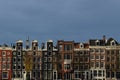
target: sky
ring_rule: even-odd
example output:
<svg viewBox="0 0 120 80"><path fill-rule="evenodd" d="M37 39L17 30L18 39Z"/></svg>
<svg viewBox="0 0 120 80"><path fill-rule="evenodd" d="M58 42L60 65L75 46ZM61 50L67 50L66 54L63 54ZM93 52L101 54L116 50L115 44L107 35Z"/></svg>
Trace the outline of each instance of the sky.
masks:
<svg viewBox="0 0 120 80"><path fill-rule="evenodd" d="M39 41L39 43L45 42L50 39L54 41L61 40L73 40L76 42L88 42L90 38L91 39L101 39L104 34L108 38L112 37L115 39L119 42L120 42L120 0L0 0L0 44L7 43L7 44L14 43L15 41L20 39L24 41L29 37L30 40L34 40L34 39Z"/></svg>

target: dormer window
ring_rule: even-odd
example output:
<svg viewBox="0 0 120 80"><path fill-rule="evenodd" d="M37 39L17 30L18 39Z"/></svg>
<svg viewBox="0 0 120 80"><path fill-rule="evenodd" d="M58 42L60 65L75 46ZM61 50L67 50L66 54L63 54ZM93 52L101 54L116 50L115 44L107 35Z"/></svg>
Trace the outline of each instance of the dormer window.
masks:
<svg viewBox="0 0 120 80"><path fill-rule="evenodd" d="M113 41L115 40L111 41L111 46L114 46L115 45L115 41Z"/></svg>
<svg viewBox="0 0 120 80"><path fill-rule="evenodd" d="M83 43L80 43L80 48L84 48L84 47Z"/></svg>
<svg viewBox="0 0 120 80"><path fill-rule="evenodd" d="M100 43L98 39L96 42L96 46L100 45Z"/></svg>

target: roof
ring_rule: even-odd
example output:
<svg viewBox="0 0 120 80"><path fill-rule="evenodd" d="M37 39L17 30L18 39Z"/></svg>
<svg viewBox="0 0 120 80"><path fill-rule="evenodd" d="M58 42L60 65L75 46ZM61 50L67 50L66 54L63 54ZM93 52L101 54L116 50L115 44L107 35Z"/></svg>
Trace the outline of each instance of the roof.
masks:
<svg viewBox="0 0 120 80"><path fill-rule="evenodd" d="M111 42L114 41L116 45L120 44L114 39L113 38L109 38L106 44L107 45L111 45Z"/></svg>
<svg viewBox="0 0 120 80"><path fill-rule="evenodd" d="M103 46L107 43L103 40L101 39L90 39L89 42L90 46L94 46L99 45L99 46ZM98 41L99 44L97 44Z"/></svg>

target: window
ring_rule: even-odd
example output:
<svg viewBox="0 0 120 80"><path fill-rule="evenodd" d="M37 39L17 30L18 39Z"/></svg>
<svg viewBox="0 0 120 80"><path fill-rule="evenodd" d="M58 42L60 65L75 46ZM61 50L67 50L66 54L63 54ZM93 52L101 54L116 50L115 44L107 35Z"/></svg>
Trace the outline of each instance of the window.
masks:
<svg viewBox="0 0 120 80"><path fill-rule="evenodd" d="M37 61L36 60L36 57L33 57L33 62Z"/></svg>
<svg viewBox="0 0 120 80"><path fill-rule="evenodd" d="M84 45L82 44L80 44L80 48L84 48Z"/></svg>
<svg viewBox="0 0 120 80"><path fill-rule="evenodd" d="M47 70L47 64L44 64L44 70Z"/></svg>
<svg viewBox="0 0 120 80"><path fill-rule="evenodd" d="M96 44L96 46L100 45L100 43L97 39Z"/></svg>
<svg viewBox="0 0 120 80"><path fill-rule="evenodd" d="M36 52L33 52L33 55L36 55Z"/></svg>
<svg viewBox="0 0 120 80"><path fill-rule="evenodd" d="M112 79L113 78L115 74L114 73L113 71L111 74Z"/></svg>
<svg viewBox="0 0 120 80"><path fill-rule="evenodd" d="M69 51L72 50L72 45L68 44L66 44L65 46L64 44L64 49L65 51Z"/></svg>
<svg viewBox="0 0 120 80"><path fill-rule="evenodd" d="M94 55L91 55L90 58L93 59L94 59Z"/></svg>
<svg viewBox="0 0 120 80"><path fill-rule="evenodd" d="M59 73L58 75L58 79L62 80L62 73Z"/></svg>
<svg viewBox="0 0 120 80"><path fill-rule="evenodd" d="M80 66L80 70L83 70L84 69L84 65L81 64Z"/></svg>
<svg viewBox="0 0 120 80"><path fill-rule="evenodd" d="M84 62L83 61L83 58L80 58L80 63Z"/></svg>
<svg viewBox="0 0 120 80"><path fill-rule="evenodd" d="M7 61L10 62L11 60L10 56L9 58L8 56Z"/></svg>
<svg viewBox="0 0 120 80"><path fill-rule="evenodd" d="M33 63L33 69L37 68L36 67L35 63L34 65Z"/></svg>
<svg viewBox="0 0 120 80"><path fill-rule="evenodd" d="M47 62L47 57L44 57L44 62Z"/></svg>
<svg viewBox="0 0 120 80"><path fill-rule="evenodd" d="M6 67L8 69L10 69L10 64L7 64Z"/></svg>
<svg viewBox="0 0 120 80"><path fill-rule="evenodd" d="M22 55L21 54L21 52L17 52L18 56Z"/></svg>
<svg viewBox="0 0 120 80"><path fill-rule="evenodd" d="M8 73L6 72L2 72L2 78L4 79L8 79Z"/></svg>
<svg viewBox="0 0 120 80"><path fill-rule="evenodd" d="M18 72L17 75L18 78L22 77L21 76L20 72Z"/></svg>
<svg viewBox="0 0 120 80"><path fill-rule="evenodd" d="M111 61L110 60L110 57L107 57L107 62Z"/></svg>
<svg viewBox="0 0 120 80"><path fill-rule="evenodd" d="M95 53L99 53L99 49L94 50L97 52Z"/></svg>
<svg viewBox="0 0 120 80"><path fill-rule="evenodd" d="M114 40L113 42L112 40L111 45L114 46L115 44Z"/></svg>
<svg viewBox="0 0 120 80"><path fill-rule="evenodd" d="M40 58L39 56L37 61L40 62Z"/></svg>
<svg viewBox="0 0 120 80"><path fill-rule="evenodd" d="M113 55L111 59L113 60L111 61L115 61L115 57Z"/></svg>
<svg viewBox="0 0 120 80"><path fill-rule="evenodd" d="M13 52L13 55L16 55L16 52Z"/></svg>
<svg viewBox="0 0 120 80"><path fill-rule="evenodd" d="M94 51L94 49L90 49L90 52L93 53Z"/></svg>
<svg viewBox="0 0 120 80"><path fill-rule="evenodd" d="M64 54L64 59L71 59L71 54Z"/></svg>
<svg viewBox="0 0 120 80"><path fill-rule="evenodd" d="M48 57L48 62L52 62L52 57Z"/></svg>
<svg viewBox="0 0 120 80"><path fill-rule="evenodd" d="M114 55L114 50L112 50L111 53L111 55Z"/></svg>
<svg viewBox="0 0 120 80"><path fill-rule="evenodd" d="M76 57L74 60L74 62L79 62L79 58Z"/></svg>
<svg viewBox="0 0 120 80"><path fill-rule="evenodd" d="M106 56L102 55L99 57L103 60L106 58L104 57Z"/></svg>
<svg viewBox="0 0 120 80"><path fill-rule="evenodd" d="M99 62L96 62L96 67L99 67Z"/></svg>
<svg viewBox="0 0 120 80"><path fill-rule="evenodd" d="M23 66L23 69L25 69L25 66Z"/></svg>
<svg viewBox="0 0 120 80"><path fill-rule="evenodd" d="M100 69L98 72L98 76L102 76L102 71Z"/></svg>
<svg viewBox="0 0 120 80"><path fill-rule="evenodd" d="M97 76L97 70L94 70L94 76Z"/></svg>
<svg viewBox="0 0 120 80"><path fill-rule="evenodd" d="M66 79L70 80L70 73L65 73L64 75L64 79Z"/></svg>
<svg viewBox="0 0 120 80"><path fill-rule="evenodd" d="M37 74L40 79L40 72L38 70Z"/></svg>
<svg viewBox="0 0 120 80"><path fill-rule="evenodd" d="M52 46L53 48L52 44L48 44L48 50L52 50Z"/></svg>
<svg viewBox="0 0 120 80"><path fill-rule="evenodd" d="M113 63L111 66L114 70L115 66Z"/></svg>
<svg viewBox="0 0 120 80"><path fill-rule="evenodd" d="M79 79L80 77L80 72L76 72L74 73L75 79Z"/></svg>
<svg viewBox="0 0 120 80"><path fill-rule="evenodd" d="M100 67L104 67L104 62L101 62L100 65Z"/></svg>
<svg viewBox="0 0 120 80"><path fill-rule="evenodd" d="M74 70L79 70L79 65L74 65Z"/></svg>
<svg viewBox="0 0 120 80"><path fill-rule="evenodd" d="M2 56L6 56L6 51L2 51Z"/></svg>
<svg viewBox="0 0 120 80"><path fill-rule="evenodd" d="M19 65L18 64L17 69L21 69L21 66Z"/></svg>
<svg viewBox="0 0 120 80"><path fill-rule="evenodd" d="M51 80L52 78L52 72L48 71L48 80Z"/></svg>
<svg viewBox="0 0 120 80"><path fill-rule="evenodd" d="M61 70L62 68L62 64L59 63L58 65L58 69Z"/></svg>
<svg viewBox="0 0 120 80"><path fill-rule="evenodd" d="M47 74L49 73L45 72L42 74L44 74L43 78L46 80L47 78Z"/></svg>
<svg viewBox="0 0 120 80"><path fill-rule="evenodd" d="M18 58L18 62L21 62L21 58L19 56Z"/></svg>
<svg viewBox="0 0 120 80"><path fill-rule="evenodd" d="M36 50L36 47L33 47L33 50Z"/></svg>
<svg viewBox="0 0 120 80"><path fill-rule="evenodd" d="M89 58L87 56L85 59L85 62L88 62Z"/></svg>
<svg viewBox="0 0 120 80"><path fill-rule="evenodd" d="M99 55L96 55L96 59L99 59Z"/></svg>
<svg viewBox="0 0 120 80"><path fill-rule="evenodd" d="M70 64L64 64L64 68L65 70L69 70L70 68Z"/></svg>
<svg viewBox="0 0 120 80"><path fill-rule="evenodd" d="M57 72L54 72L54 79L57 79Z"/></svg>
<svg viewBox="0 0 120 80"><path fill-rule="evenodd" d="M14 64L13 69L16 69L16 65L15 66Z"/></svg>
<svg viewBox="0 0 120 80"><path fill-rule="evenodd" d="M15 64L16 60L16 57L13 57L13 61Z"/></svg>
<svg viewBox="0 0 120 80"><path fill-rule="evenodd" d="M10 52L7 52L7 55L10 55Z"/></svg>
<svg viewBox="0 0 120 80"><path fill-rule="evenodd" d="M107 51L107 55L110 55L110 51Z"/></svg>
<svg viewBox="0 0 120 80"><path fill-rule="evenodd" d="M16 72L13 72L13 73L12 77L15 78L16 76Z"/></svg>
<svg viewBox="0 0 120 80"><path fill-rule="evenodd" d="M110 72L107 72L106 74L108 79L110 76Z"/></svg>
<svg viewBox="0 0 120 80"><path fill-rule="evenodd" d="M6 64L2 64L2 69L6 69Z"/></svg>
<svg viewBox="0 0 120 80"><path fill-rule="evenodd" d="M109 69L110 69L110 65L107 65L106 68Z"/></svg>
<svg viewBox="0 0 120 80"><path fill-rule="evenodd" d="M89 69L89 65L85 65L84 67L85 69Z"/></svg>
<svg viewBox="0 0 120 80"><path fill-rule="evenodd" d="M48 56L51 56L52 54L52 52L48 52Z"/></svg>
<svg viewBox="0 0 120 80"><path fill-rule="evenodd" d="M94 62L91 62L91 67L94 67Z"/></svg>
<svg viewBox="0 0 120 80"><path fill-rule="evenodd" d="M103 53L105 52L104 49L100 49L100 52Z"/></svg>
<svg viewBox="0 0 120 80"><path fill-rule="evenodd" d="M79 51L80 55L83 55L84 52L80 51L80 53Z"/></svg>
<svg viewBox="0 0 120 80"><path fill-rule="evenodd" d="M39 65L38 63L37 68L40 69L40 64Z"/></svg>
<svg viewBox="0 0 120 80"><path fill-rule="evenodd" d="M47 65L49 71L50 70L52 69L52 64L48 63L48 67Z"/></svg>
<svg viewBox="0 0 120 80"><path fill-rule="evenodd" d="M3 62L6 61L6 57L3 57L2 60Z"/></svg>

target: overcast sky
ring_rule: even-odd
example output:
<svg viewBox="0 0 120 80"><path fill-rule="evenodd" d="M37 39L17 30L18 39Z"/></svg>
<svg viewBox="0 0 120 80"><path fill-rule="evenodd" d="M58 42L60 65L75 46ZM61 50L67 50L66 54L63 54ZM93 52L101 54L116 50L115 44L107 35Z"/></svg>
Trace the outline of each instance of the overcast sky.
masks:
<svg viewBox="0 0 120 80"><path fill-rule="evenodd" d="M102 38L103 35L106 35L107 38L112 37L116 39L116 40L120 42L120 0L0 0L0 44L6 43L10 43L14 42L19 39L22 39L24 42L29 35L30 40L37 39L41 44L41 42L45 42L50 39L54 40L54 41L63 39L66 40L73 40L77 42L86 42L90 39L98 38L98 39Z"/></svg>

